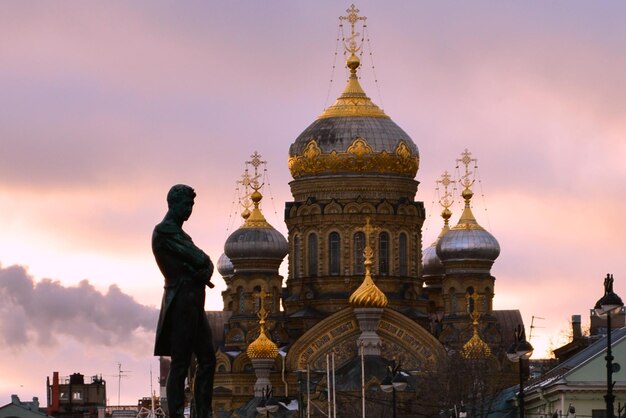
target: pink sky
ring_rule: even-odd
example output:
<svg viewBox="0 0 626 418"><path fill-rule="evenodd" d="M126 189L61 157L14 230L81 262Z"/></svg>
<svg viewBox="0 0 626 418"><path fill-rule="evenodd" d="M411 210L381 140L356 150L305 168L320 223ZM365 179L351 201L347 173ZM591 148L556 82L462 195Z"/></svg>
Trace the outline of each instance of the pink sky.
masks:
<svg viewBox="0 0 626 418"><path fill-rule="evenodd" d="M47 2L4 2L0 21L0 405L8 403L13 392L25 400L37 395L45 403L45 378L55 372L105 375L112 405L117 403L117 362L130 373L122 382L122 404L149 394L149 370L159 368L152 355L153 320L161 295L162 279L153 261L149 243L151 231L166 211L165 194L173 183L190 183L198 192L194 214L185 228L216 262L223 249L232 212L235 183L251 153L258 150L268 162L273 202L266 196L263 210L271 224L286 234L282 216L284 201L291 200L286 156L290 144L340 92L346 79L340 54L327 101L336 43L338 18L350 4L335 1L295 2L286 0L267 2ZM619 2L364 2L356 4L367 18L378 86L374 83L370 58L365 58L361 82L368 93L412 138L421 151L418 200L423 200L429 215L424 230L424 245L430 245L441 228L440 208L432 203L436 178L445 170L453 171L458 154L468 147L478 159L482 189L476 184L475 213L480 223L495 235L503 249L491 272L496 276L496 309L521 309L528 331L532 315L540 317L532 339L538 358L559 342L572 314L581 314L588 323L588 311L602 294L602 280L607 271L615 274L615 292L626 298L626 229L620 215L626 204L626 39L626 4ZM217 276L206 308L220 310L223 281ZM452 224L461 212L455 206Z"/></svg>

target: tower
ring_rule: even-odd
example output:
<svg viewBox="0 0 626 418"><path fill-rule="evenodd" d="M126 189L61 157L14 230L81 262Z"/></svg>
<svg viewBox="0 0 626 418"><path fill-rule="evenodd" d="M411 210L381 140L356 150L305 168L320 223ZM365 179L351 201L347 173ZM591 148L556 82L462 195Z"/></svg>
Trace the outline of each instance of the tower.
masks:
<svg viewBox="0 0 626 418"><path fill-rule="evenodd" d="M288 245L285 237L267 222L260 209L260 203L263 197L260 191L263 184L259 181L258 167L264 162L256 151L247 163L253 167L255 173L251 179L247 174L243 176L252 191L249 197L252 203L252 210L244 210L244 223L228 237L224 246L224 254L226 258L221 258L217 268L226 273L225 280L227 287L223 293L224 305L231 315L228 321L228 331L225 337L225 346L230 349L244 350L257 336L256 314L261 303L259 296L261 289L267 289L268 301L266 307L269 319L275 324L274 337L279 341L286 341L287 337L282 325L280 306L281 289L283 277L278 274L279 267L287 253Z"/></svg>
<svg viewBox="0 0 626 418"><path fill-rule="evenodd" d="M442 282L442 294L444 305L444 330L439 338L445 345L456 346L468 339L462 337L462 330L467 329L468 315L473 312L482 315L483 321L487 326L495 324L496 320L492 315L495 278L491 274L490 269L500 252L498 241L475 220L470 204L473 194L471 187L474 181L471 177L470 164L477 161L471 157L471 153L466 149L458 161L464 165L465 171L460 181L464 188L461 194L464 200L464 209L457 224L439 238L436 248L436 252L443 265L445 272ZM492 343L500 343L500 335L492 327ZM468 297L477 294L481 299Z"/></svg>
<svg viewBox="0 0 626 418"><path fill-rule="evenodd" d="M359 229L367 216L378 227L372 272L377 278L377 285L388 297L390 307L416 319L426 303L421 297L422 284L418 277L421 258L421 229L424 219L424 204L414 200L418 185L415 179L419 163L418 148L408 135L367 96L357 78L361 63L357 55L362 46L357 41L356 24L365 20L353 5L341 19L349 24L350 32L345 47L348 57L346 63L350 73L347 84L338 99L298 136L289 149L289 168L293 179L290 183L293 201L286 203L285 214L289 244L289 272L284 303L292 339L324 318L348 306L348 297L363 280L365 236Z"/></svg>

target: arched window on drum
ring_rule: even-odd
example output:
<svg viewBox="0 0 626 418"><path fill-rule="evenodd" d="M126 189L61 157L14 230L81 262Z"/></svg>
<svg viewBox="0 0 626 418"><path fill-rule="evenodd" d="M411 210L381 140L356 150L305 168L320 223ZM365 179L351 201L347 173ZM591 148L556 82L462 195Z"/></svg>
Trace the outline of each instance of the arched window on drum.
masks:
<svg viewBox="0 0 626 418"><path fill-rule="evenodd" d="M386 232L382 232L379 234L378 251L378 270L380 275L389 275L389 234Z"/></svg>
<svg viewBox="0 0 626 418"><path fill-rule="evenodd" d="M402 276L406 276L408 273L408 253L407 234L403 232L399 236L399 274Z"/></svg>
<svg viewBox="0 0 626 418"><path fill-rule="evenodd" d="M355 275L364 274L364 260L365 238L365 234L362 232L356 232L353 237L353 258L354 262L353 271Z"/></svg>
<svg viewBox="0 0 626 418"><path fill-rule="evenodd" d="M340 275L340 236L338 232L332 232L329 234L328 245L328 257L329 267L328 265L330 275Z"/></svg>
<svg viewBox="0 0 626 418"><path fill-rule="evenodd" d="M308 276L312 277L316 277L318 274L318 242L316 233L311 233L308 237L307 249L308 257Z"/></svg>

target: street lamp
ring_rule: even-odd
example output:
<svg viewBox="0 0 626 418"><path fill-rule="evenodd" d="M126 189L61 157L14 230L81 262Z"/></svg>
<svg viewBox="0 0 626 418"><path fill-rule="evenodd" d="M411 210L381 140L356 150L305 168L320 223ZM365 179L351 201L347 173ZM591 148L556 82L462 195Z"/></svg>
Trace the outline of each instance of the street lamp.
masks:
<svg viewBox="0 0 626 418"><path fill-rule="evenodd" d="M618 314L624 305L620 297L613 292L613 274L607 274L604 283L605 293L603 297L598 300L594 308L595 311L598 316L607 318L607 353L606 357L607 379L607 393L604 398L606 402L606 418L614 418L614 410L613 406L614 402L613 387L614 384L612 376L613 372L613 360L611 342L611 314Z"/></svg>
<svg viewBox="0 0 626 418"><path fill-rule="evenodd" d="M278 411L279 405L275 398L272 397L272 390L267 386L263 391L263 397L260 405L256 407L257 412L261 414L265 414L266 418L269 418L269 413L273 413Z"/></svg>
<svg viewBox="0 0 626 418"><path fill-rule="evenodd" d="M523 375L523 364L522 360L528 360L532 355L534 348L525 338L525 332L523 327L519 323L515 331L515 341L507 351L507 356L510 361L515 362L519 362L519 369L520 389L518 397L519 397L519 417L524 418L525 411L524 410L524 398Z"/></svg>
<svg viewBox="0 0 626 418"><path fill-rule="evenodd" d="M389 366L387 376L383 380L380 385L381 390L387 393L392 392L393 418L396 418L396 391L403 391L408 387L408 382L406 378L401 370L400 365L396 366L394 361L393 366Z"/></svg>

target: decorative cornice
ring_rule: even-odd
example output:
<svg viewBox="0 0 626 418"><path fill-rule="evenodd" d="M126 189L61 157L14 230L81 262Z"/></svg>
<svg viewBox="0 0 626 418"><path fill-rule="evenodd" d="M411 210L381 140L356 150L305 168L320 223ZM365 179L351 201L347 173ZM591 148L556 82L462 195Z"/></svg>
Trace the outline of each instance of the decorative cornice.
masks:
<svg viewBox="0 0 626 418"><path fill-rule="evenodd" d="M304 176L325 173L344 173L348 172L359 173L370 172L384 174L394 174L412 178L416 175L419 164L419 157L413 154L405 142L401 140L392 154L386 151L375 152L364 138L356 138L344 153L334 150L329 153L323 152L315 139L311 139L305 147L301 155L290 156L288 162L289 168L294 179Z"/></svg>

